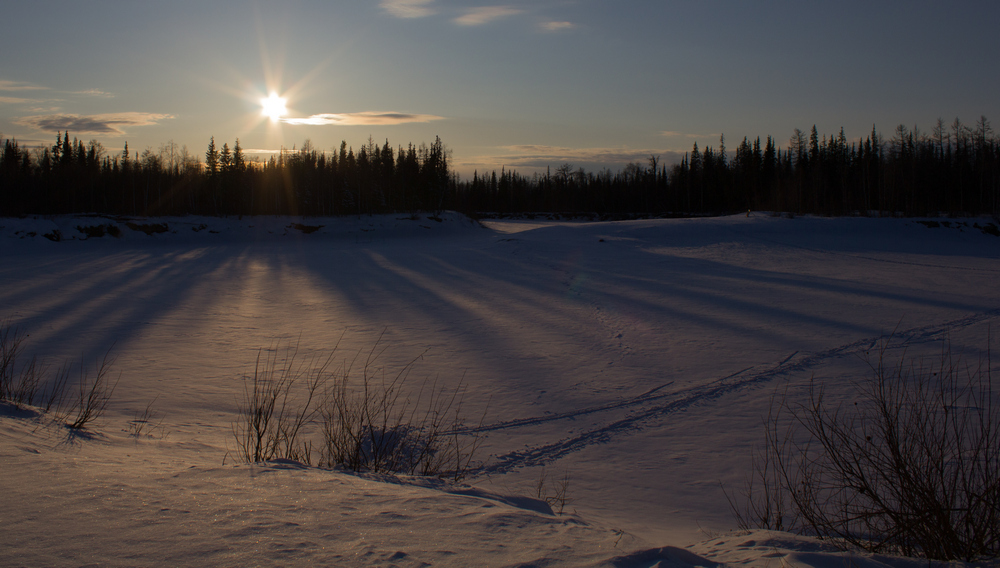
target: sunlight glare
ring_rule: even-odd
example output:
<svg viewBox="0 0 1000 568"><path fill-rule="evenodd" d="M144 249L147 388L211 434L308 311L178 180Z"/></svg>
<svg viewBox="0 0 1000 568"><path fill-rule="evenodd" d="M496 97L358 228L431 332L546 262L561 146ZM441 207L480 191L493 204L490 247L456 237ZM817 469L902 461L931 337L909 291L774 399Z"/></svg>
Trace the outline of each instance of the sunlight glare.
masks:
<svg viewBox="0 0 1000 568"><path fill-rule="evenodd" d="M278 96L276 92L271 92L269 96L260 100L262 107L262 115L267 117L273 122L278 122L282 116L287 115L287 110L286 106L287 102L286 98Z"/></svg>

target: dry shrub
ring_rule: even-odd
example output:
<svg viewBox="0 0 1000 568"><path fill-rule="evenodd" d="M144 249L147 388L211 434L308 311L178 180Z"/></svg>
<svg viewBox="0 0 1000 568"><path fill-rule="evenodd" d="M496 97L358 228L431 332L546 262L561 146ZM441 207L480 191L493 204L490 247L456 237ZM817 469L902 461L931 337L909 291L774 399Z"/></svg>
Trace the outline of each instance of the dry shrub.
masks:
<svg viewBox="0 0 1000 568"><path fill-rule="evenodd" d="M731 494L723 487L724 492L740 530L746 531L758 528L779 531L796 532L799 525L797 516L790 509L788 496L782 485L781 467L791 454L792 436L792 428L790 424L786 424L781 436L777 435L779 422L778 417L785 403L785 394L780 399L776 391L772 396L768 415L763 422L767 433L767 442L763 449L757 447L751 448L750 467L745 476L743 485L739 492L740 497Z"/></svg>
<svg viewBox="0 0 1000 568"><path fill-rule="evenodd" d="M756 456L740 505L731 500L738 521L743 527L780 528L834 539L873 552L925 557L929 559L973 561L1000 556L1000 411L992 385L989 354L975 366L964 365L947 344L935 365L912 364L903 357L893 364L886 357L889 339L879 344L869 379L858 385L858 398L853 404L830 406L822 388L811 387L808 403L798 405L776 396L766 423L767 439L764 451ZM802 440L792 437L798 427L805 435Z"/></svg>
<svg viewBox="0 0 1000 568"><path fill-rule="evenodd" d="M79 379L76 384L75 394L68 401L62 400L56 414L72 429L82 429L99 418L104 414L120 378L120 373L113 383L108 379L115 359L111 355L110 348L96 367L94 377L90 376L83 362L81 361ZM69 371L64 367L55 381L58 384L69 384L64 380L68 375Z"/></svg>
<svg viewBox="0 0 1000 568"><path fill-rule="evenodd" d="M536 497L550 506L557 515L562 515L566 506L574 500L569 496L570 477L567 470L554 484L550 484L545 467L543 466L540 472L539 478L536 484Z"/></svg>
<svg viewBox="0 0 1000 568"><path fill-rule="evenodd" d="M317 466L329 468L342 467L357 471L439 476L459 480L470 471L480 440L477 433L465 433L461 409L465 391L462 384L453 389L440 388L435 380L424 379L414 393L407 381L419 356L393 373L378 362L385 350L381 336L367 353L360 351L336 368L332 366L337 350L336 346L328 355L317 357L302 365L295 364L297 348L285 350L289 355L280 362L269 350L262 364L259 353L254 375L244 377L244 397L233 429L237 457L242 463L281 458L312 464L315 446L305 431L317 430L320 437L316 459Z"/></svg>
<svg viewBox="0 0 1000 568"><path fill-rule="evenodd" d="M18 361L23 352L26 336L5 320L0 325L0 399L19 406L24 405L33 405L39 390L40 377L38 360L34 357L27 363L18 368Z"/></svg>
<svg viewBox="0 0 1000 568"><path fill-rule="evenodd" d="M70 365L64 365L46 380L46 367L35 356L19 367L18 362L23 353L26 335L6 320L0 323L0 399L16 406L36 406L45 413L52 412L56 419L63 422L72 429L81 429L100 418L105 412L119 380L111 382L110 377L114 360L110 348L98 364L93 375L88 372L85 364L81 361L78 381L71 381L72 370Z"/></svg>
<svg viewBox="0 0 1000 568"><path fill-rule="evenodd" d="M140 438L146 436L153 436L155 432L159 432L160 437L166 436L161 415L153 409L156 399L154 399L146 404L144 410L135 412L132 419L128 422L125 430L129 436Z"/></svg>
<svg viewBox="0 0 1000 568"><path fill-rule="evenodd" d="M238 409L239 419L231 425L235 439L237 460L247 463L281 458L309 462L311 458L311 446L299 438L303 427L312 421L319 409L314 403L317 392L327 381L327 371L334 354L323 360L314 358L304 361L299 358L297 345L258 351L253 374L243 377L243 400Z"/></svg>

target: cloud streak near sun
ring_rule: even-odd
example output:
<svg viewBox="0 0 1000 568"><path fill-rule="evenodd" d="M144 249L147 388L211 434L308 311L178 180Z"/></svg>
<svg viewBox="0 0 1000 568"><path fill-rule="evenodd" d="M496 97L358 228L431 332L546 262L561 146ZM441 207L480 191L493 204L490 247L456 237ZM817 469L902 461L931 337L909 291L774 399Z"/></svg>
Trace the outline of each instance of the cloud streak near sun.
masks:
<svg viewBox="0 0 1000 568"><path fill-rule="evenodd" d="M553 32L563 31L572 29L576 27L574 23L566 21L548 21L540 24L541 28L546 31Z"/></svg>
<svg viewBox="0 0 1000 568"><path fill-rule="evenodd" d="M335 114L331 113L319 114L301 118L281 118L280 122L292 125L309 125L313 126L334 125L394 125L410 123L425 123L445 118L433 115L392 112L384 112L366 111L364 112Z"/></svg>
<svg viewBox="0 0 1000 568"><path fill-rule="evenodd" d="M477 26L486 24L495 20L515 15L522 13L522 10L506 6L488 6L477 8L469 9L462 15L453 19L453 23L463 26Z"/></svg>
<svg viewBox="0 0 1000 568"><path fill-rule="evenodd" d="M473 27L485 25L509 17L531 13L523 8L506 5L497 5L463 8L434 6L434 0L382 0L379 4L380 8L388 15L403 19L413 19L429 17L440 13L449 18L452 24L464 27ZM538 29L549 32L562 31L577 27L573 23L566 21L554 21L549 20L538 23Z"/></svg>
<svg viewBox="0 0 1000 568"><path fill-rule="evenodd" d="M677 131L661 131L660 134L666 137L673 137L696 138L714 138L719 136L719 134L711 134L688 133Z"/></svg>
<svg viewBox="0 0 1000 568"><path fill-rule="evenodd" d="M395 17L407 19L420 18L433 15L436 11L429 6L434 0L382 0L379 5L384 11Z"/></svg>
<svg viewBox="0 0 1000 568"><path fill-rule="evenodd" d="M684 153L661 148L598 147L578 148L531 144L499 146L500 153L488 156L473 157L458 166L493 168L499 170L501 166L534 169L543 169L568 163L591 169L610 166L622 167L631 162L642 164L646 164L651 155L660 157L664 163L678 162Z"/></svg>
<svg viewBox="0 0 1000 568"><path fill-rule="evenodd" d="M156 124L163 120L172 119L173 115L167 114L132 112L88 115L64 114L39 115L23 117L15 121L16 124L50 132L69 131L78 133L124 135L126 127L145 126Z"/></svg>
<svg viewBox="0 0 1000 568"><path fill-rule="evenodd" d="M0 96L0 104L50 104L54 102L65 102L60 98L53 98L50 94L65 95L76 97L82 96L89 97L114 98L115 94L98 89L90 89L74 91L68 91L54 90L47 87L19 81L5 80L0 80L0 92L14 93L19 96ZM39 96L44 94L50 96Z"/></svg>
<svg viewBox="0 0 1000 568"><path fill-rule="evenodd" d="M670 151L661 149L634 149L618 147L576 148L531 144L500 146L509 153L504 157L516 162L541 160L548 164L553 160L604 161L611 162L643 161L652 154L662 154Z"/></svg>
<svg viewBox="0 0 1000 568"><path fill-rule="evenodd" d="M48 88L18 81L4 80L0 80L0 91L17 91L40 90L46 90Z"/></svg>

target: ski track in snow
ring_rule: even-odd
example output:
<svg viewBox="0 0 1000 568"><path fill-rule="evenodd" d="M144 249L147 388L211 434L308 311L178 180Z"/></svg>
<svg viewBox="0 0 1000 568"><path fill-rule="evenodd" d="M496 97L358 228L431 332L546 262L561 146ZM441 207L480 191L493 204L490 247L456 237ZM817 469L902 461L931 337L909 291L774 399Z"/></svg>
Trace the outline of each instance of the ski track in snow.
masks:
<svg viewBox="0 0 1000 568"><path fill-rule="evenodd" d="M767 369L755 372L749 367L706 384L674 392L657 394L658 391L670 385L673 381L645 392L637 396L612 403L557 414L505 421L462 430L458 433L476 433L515 428L574 418L604 411L658 403L654 406L634 411L625 417L558 441L517 450L496 457L477 471L476 475L503 474L520 468L542 466L593 445L607 443L617 437L630 434L643 430L649 421L684 410L694 405L714 400L733 392L758 385L780 376L809 369L824 361L870 349L888 336L862 339L823 351L796 357L800 352L794 352L779 363ZM899 343L893 346L898 347L935 340L946 333L1000 317L1000 309L994 309L943 323L917 327L892 333L891 338Z"/></svg>

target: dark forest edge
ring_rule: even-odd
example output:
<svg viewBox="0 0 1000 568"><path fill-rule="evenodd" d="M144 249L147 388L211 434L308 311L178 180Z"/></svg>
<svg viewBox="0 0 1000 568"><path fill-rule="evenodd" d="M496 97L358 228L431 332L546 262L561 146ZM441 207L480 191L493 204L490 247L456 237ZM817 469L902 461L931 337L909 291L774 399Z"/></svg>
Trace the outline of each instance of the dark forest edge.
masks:
<svg viewBox="0 0 1000 568"><path fill-rule="evenodd" d="M820 136L815 126L808 135L796 128L785 150L780 149L772 137L741 140L733 153L726 150L724 136L718 148L694 146L679 164L662 165L658 156L650 156L645 164L630 163L618 171L589 172L564 164L543 174L524 175L504 168L462 180L449 167L450 153L439 137L432 143L393 148L387 140L381 145L370 139L356 151L342 142L338 152L316 151L308 142L299 150L284 151L266 161L247 161L238 140L231 150L226 142L220 150L212 137L202 163L172 143L134 155L126 148L111 156L96 139L86 143L59 132L54 146L30 149L5 138L0 161L0 215L96 213L114 215L292 215L325 216L452 210L474 215L485 211L494 214L552 213L622 218L633 216L687 216L762 210L824 215L1000 215L1000 141L985 116L971 128L957 119L948 127L940 119L929 134L900 125L887 140L875 129L863 140L848 142L844 134Z"/></svg>

